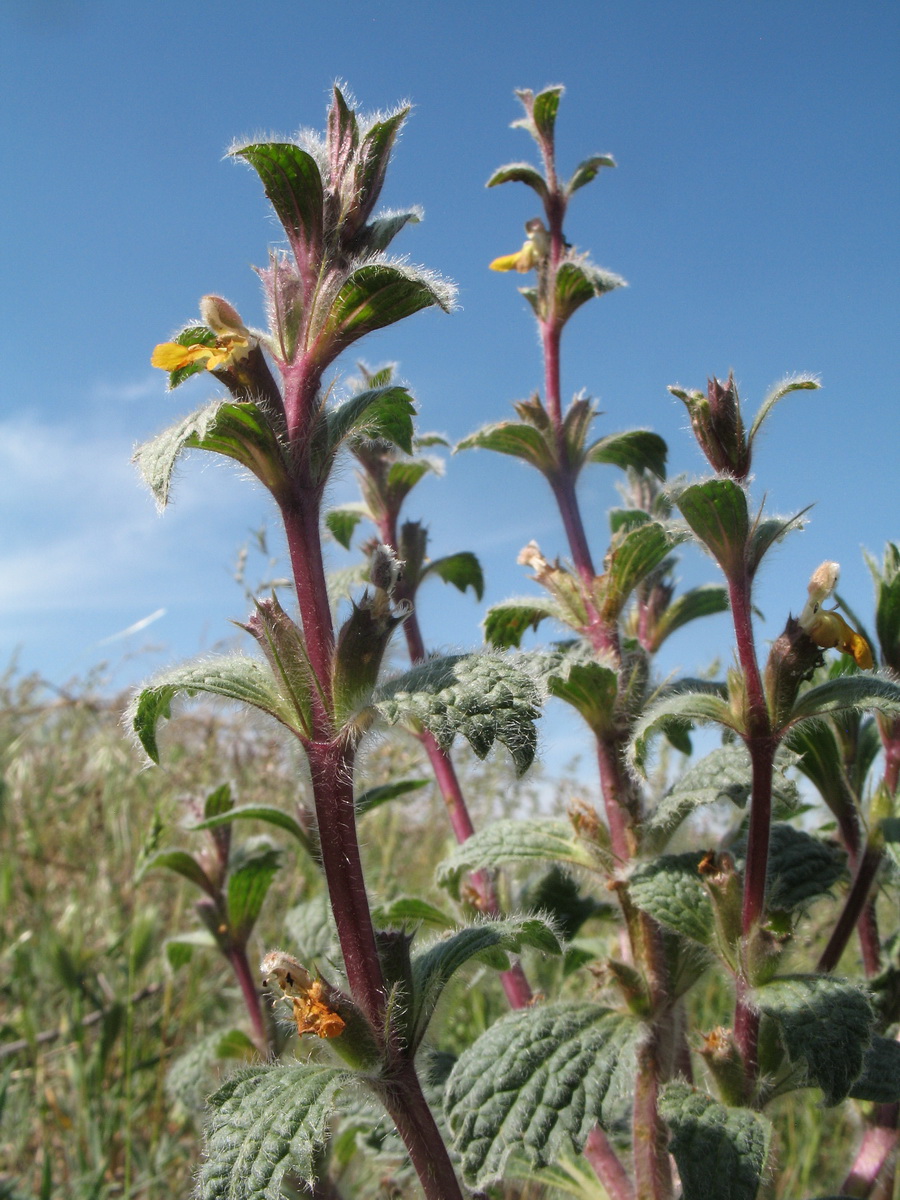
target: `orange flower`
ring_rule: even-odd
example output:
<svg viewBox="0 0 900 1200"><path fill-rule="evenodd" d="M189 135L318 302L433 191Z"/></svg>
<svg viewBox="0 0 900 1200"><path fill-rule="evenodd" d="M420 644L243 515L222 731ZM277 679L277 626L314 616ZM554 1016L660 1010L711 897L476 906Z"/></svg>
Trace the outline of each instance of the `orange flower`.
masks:
<svg viewBox="0 0 900 1200"><path fill-rule="evenodd" d="M271 976L276 979L283 994L283 999L291 1001L293 1017L297 1026L298 1034L312 1033L321 1038L331 1038L339 1036L345 1028L345 1020L328 1005L326 987L322 979L314 979L296 958L282 951L268 952L261 964L264 984Z"/></svg>
<svg viewBox="0 0 900 1200"><path fill-rule="evenodd" d="M248 355L251 347L251 334L243 324L238 313L227 301L215 296L203 296L200 305L201 316L205 324L216 336L215 344L209 345L198 343L186 345L177 342L163 343L156 346L151 358L151 365L172 372L194 363L201 363L210 371L230 367Z"/></svg>
<svg viewBox="0 0 900 1200"><path fill-rule="evenodd" d="M867 639L844 619L837 609L824 609L821 604L832 592L836 586L840 569L837 563L825 562L813 573L808 586L808 600L799 618L799 624L815 644L823 648L836 648L843 653L850 655L862 670L872 669L874 662L872 652Z"/></svg>

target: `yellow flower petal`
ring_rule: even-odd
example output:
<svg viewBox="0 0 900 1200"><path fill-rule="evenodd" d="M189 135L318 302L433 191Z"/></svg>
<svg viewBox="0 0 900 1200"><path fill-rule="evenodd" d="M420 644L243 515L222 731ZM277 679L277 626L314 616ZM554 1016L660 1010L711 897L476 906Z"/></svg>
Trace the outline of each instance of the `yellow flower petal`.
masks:
<svg viewBox="0 0 900 1200"><path fill-rule="evenodd" d="M518 261L520 256L518 252L513 254L502 256L495 259L489 264L489 269L496 271L509 271L518 269Z"/></svg>
<svg viewBox="0 0 900 1200"><path fill-rule="evenodd" d="M840 651L853 657L858 666L864 669L871 669L874 665L871 649L865 637L851 627L836 610L820 610L810 624L806 631L813 641L822 648L836 648Z"/></svg>
<svg viewBox="0 0 900 1200"><path fill-rule="evenodd" d="M215 348L198 344L186 346L178 343L164 343L156 346L151 357L151 365L170 372L204 359L208 358L216 352Z"/></svg>

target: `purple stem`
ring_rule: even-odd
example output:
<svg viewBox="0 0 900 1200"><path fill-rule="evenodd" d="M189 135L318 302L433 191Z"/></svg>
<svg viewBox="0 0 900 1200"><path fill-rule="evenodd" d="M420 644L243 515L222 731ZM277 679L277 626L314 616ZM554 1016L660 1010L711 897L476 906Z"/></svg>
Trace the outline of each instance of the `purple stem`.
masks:
<svg viewBox="0 0 900 1200"><path fill-rule="evenodd" d="M610 1200L636 1200L635 1188L616 1152L603 1130L598 1127L594 1128L588 1136L583 1151L585 1157L592 1167L609 1196Z"/></svg>
<svg viewBox="0 0 900 1200"><path fill-rule="evenodd" d="M464 1200L462 1192L442 1137L423 1093L412 1061L402 1061L389 1079L376 1081L373 1085L394 1122L406 1147L423 1188L426 1200Z"/></svg>
<svg viewBox="0 0 900 1200"><path fill-rule="evenodd" d="M877 1182L879 1176L896 1148L898 1136L896 1105L883 1106L894 1110L892 1126L887 1124L878 1124L867 1129L851 1170L841 1187L842 1194L864 1197L870 1195Z"/></svg>
<svg viewBox="0 0 900 1200"><path fill-rule="evenodd" d="M232 947L227 953L227 957L241 990L253 1031L254 1039L263 1057L268 1057L272 1050L270 1031L263 1013L255 976L250 967L245 947L241 945Z"/></svg>
<svg viewBox="0 0 900 1200"><path fill-rule="evenodd" d="M871 914L871 906L868 902L872 886L883 857L883 851L869 843L858 861L856 871L841 912L816 967L817 972L826 973L835 969L847 945L855 927L859 924L864 956L868 948L871 955L873 948L869 937L863 939L864 921L867 914ZM874 970L870 969L869 961L865 963L867 977L878 971L877 929L873 929L875 944L874 951L875 955Z"/></svg>
<svg viewBox="0 0 900 1200"><path fill-rule="evenodd" d="M752 782L750 815L742 908L742 933L746 943L764 912L771 821L772 777L776 747L756 655L752 621L751 582L746 569L728 575L729 593L739 661L742 669L747 701L745 741L751 757ZM759 1028L759 1013L749 1005L747 998L750 985L742 968L737 980L734 1027L736 1039L741 1050L749 1083L755 1080L758 1070L757 1048Z"/></svg>

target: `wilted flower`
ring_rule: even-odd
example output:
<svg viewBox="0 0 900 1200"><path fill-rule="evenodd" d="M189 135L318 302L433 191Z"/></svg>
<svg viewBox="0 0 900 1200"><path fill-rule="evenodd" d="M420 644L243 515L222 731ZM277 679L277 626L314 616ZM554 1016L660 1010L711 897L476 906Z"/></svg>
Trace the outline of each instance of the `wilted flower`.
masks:
<svg viewBox="0 0 900 1200"><path fill-rule="evenodd" d="M837 609L826 609L822 607L823 601L830 596L837 584L840 568L838 563L825 562L813 573L808 586L808 599L798 619L800 625L815 644L823 648L837 648L843 653L851 655L858 666L863 669L870 669L874 666L872 651L865 637L850 626Z"/></svg>
<svg viewBox="0 0 900 1200"><path fill-rule="evenodd" d="M322 1038L331 1038L339 1036L345 1028L345 1022L339 1014L329 1007L326 986L321 979L314 979L298 960L285 952L276 950L266 954L261 964L264 984L271 976L276 979L283 994L283 998L291 1001L298 1034L313 1033Z"/></svg>

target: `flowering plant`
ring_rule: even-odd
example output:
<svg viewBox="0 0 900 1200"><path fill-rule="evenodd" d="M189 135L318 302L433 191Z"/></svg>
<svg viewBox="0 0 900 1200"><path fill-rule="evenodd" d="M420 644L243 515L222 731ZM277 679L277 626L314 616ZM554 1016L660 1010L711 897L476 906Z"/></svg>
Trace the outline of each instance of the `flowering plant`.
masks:
<svg viewBox="0 0 900 1200"><path fill-rule="evenodd" d="M510 1197L523 1175L544 1192L654 1200L767 1195L779 1166L769 1111L780 1096L813 1088L832 1106L850 1097L872 1106L844 1191L871 1196L890 1173L900 1097L896 943L880 933L876 886L895 886L900 729L900 553L891 545L876 578L876 638L824 605L838 581L835 563L818 569L798 620L790 619L761 665L754 640L753 584L763 556L803 522L751 512L749 482L755 436L780 398L817 381L793 377L772 391L747 429L734 379L710 381L706 393L674 388L714 474L695 483L666 483L666 443L645 428L590 437L597 409L580 393L565 407L560 388L561 334L575 310L624 284L567 242L563 225L571 198L615 160L592 154L562 183L556 172L555 125L562 88L518 94L542 164L511 163L488 183L524 182L540 204L521 250L493 260L492 269L534 276L522 290L538 324L544 364L543 392L515 405L516 417L473 432L456 449L486 449L523 459L543 475L560 513L569 558L551 560L531 541L520 557L543 592L492 607L485 616L486 648L472 655L429 656L417 621L418 589L428 574L482 596L481 566L468 551L429 559L427 529L399 516L440 439L414 437L412 396L388 371L368 372L340 404L330 404L325 371L359 339L427 308L453 309L451 285L386 253L418 211L374 212L405 108L364 120L336 87L324 134L234 148L257 172L290 245L260 270L269 325L256 331L221 297L203 297L200 318L152 354L172 384L208 371L228 392L137 451L137 464L163 507L176 461L189 448L221 453L250 470L271 493L286 535L297 610L293 616L274 595L258 599L244 626L260 653L208 659L170 671L141 690L131 713L134 729L150 759L159 760L158 729L176 697L209 694L247 704L279 722L306 758L309 800L295 812L236 806L226 786L209 794L198 826L210 841L204 854L163 850L149 864L177 870L205 892L197 910L240 983L251 1027L240 1067L210 1096L199 1197L339 1196L342 1166L358 1146L410 1163L428 1200L458 1200L466 1187ZM360 792L355 778L359 746L389 725L417 737L436 778L458 846L436 867L446 906L413 897L376 907L366 883L358 823L367 810L420 786L412 780ZM504 818L477 829L450 750L463 738L480 758L499 743L521 774L533 761L540 704L552 695L577 711L596 752L603 814L582 801L561 815ZM307 923L288 950L265 947L261 973L289 1002L292 1021L275 1021L250 965L248 945L281 855L270 843L232 841L237 822L250 817L290 834L321 878L329 914L317 934ZM653 656L678 627L729 608L734 624L737 662L723 680L658 681ZM451 1055L443 1051L438 999L454 975L469 962L498 973L510 1010ZM597 571L575 487L582 470L608 463L624 472L626 505L610 511L610 545ZM337 625L322 549L323 528L348 547L360 520L372 524L362 587ZM689 766L661 794L648 784L649 753L661 738L688 756L693 725L719 726L723 745ZM728 838L693 850L671 845L692 811L718 800L736 807ZM708 551L724 581L678 593L672 551L690 538ZM363 502L323 513L329 476L340 453L356 457ZM798 771L818 790L836 822L837 841L791 819L799 812ZM689 1024L700 979L720 979L721 1022L702 1036ZM816 914L852 875L822 950L810 957ZM867 984L834 973L857 930ZM509 911L502 871L533 871L538 863L551 872L530 879ZM586 922L613 911L619 921L614 938L574 938ZM400 675L385 671L387 648L402 629L412 662ZM564 631L564 640L523 651L524 634L546 622ZM403 1145L394 1147L365 1098L389 1116ZM881 745L884 778L867 785ZM533 988L529 973L551 982L552 994ZM543 957L565 964L548 974Z"/></svg>

